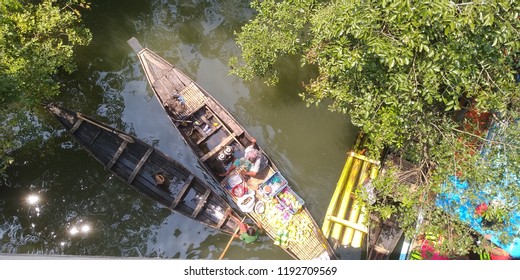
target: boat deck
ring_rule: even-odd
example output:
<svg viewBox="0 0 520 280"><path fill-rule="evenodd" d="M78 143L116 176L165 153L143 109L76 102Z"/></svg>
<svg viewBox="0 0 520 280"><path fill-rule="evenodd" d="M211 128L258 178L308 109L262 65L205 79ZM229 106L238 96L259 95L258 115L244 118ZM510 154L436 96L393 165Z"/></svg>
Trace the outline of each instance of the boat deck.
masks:
<svg viewBox="0 0 520 280"><path fill-rule="evenodd" d="M276 199L261 194L259 186L276 173L273 169L268 168L256 177L245 180L245 184L250 192L255 192L256 201L261 201L265 204L267 209L265 213L260 213L253 211L247 214L258 224L262 226L265 231L278 245L282 247L295 258L302 259L316 259L330 246L325 238L316 238L324 235L305 208L290 216L290 220L284 220L283 216L283 212L275 211L269 212L269 209L276 209L276 205L280 203ZM237 198L233 196L231 189L226 185L227 179L238 174L233 172L223 180L222 187L227 190L228 194L237 202ZM282 242L282 237L287 229L296 234L288 233L288 238L286 243Z"/></svg>

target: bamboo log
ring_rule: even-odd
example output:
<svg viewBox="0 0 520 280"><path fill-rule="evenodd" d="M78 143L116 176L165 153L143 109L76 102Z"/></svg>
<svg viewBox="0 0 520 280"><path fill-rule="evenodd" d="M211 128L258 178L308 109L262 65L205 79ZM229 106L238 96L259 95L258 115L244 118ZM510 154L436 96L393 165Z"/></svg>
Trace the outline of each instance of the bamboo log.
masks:
<svg viewBox="0 0 520 280"><path fill-rule="evenodd" d="M333 216L327 216L326 219L331 221L332 222L340 224L346 227L349 227L361 232L366 233L368 232L368 227L362 224L355 223L347 220L338 218Z"/></svg>
<svg viewBox="0 0 520 280"><path fill-rule="evenodd" d="M343 193L341 197L340 204L337 212L333 215L339 218L344 219L346 215L348 209L348 205L350 200L350 195L360 172L362 161L355 159L353 163L352 168ZM344 227L338 224L333 224L330 236L331 238L339 241L342 232Z"/></svg>
<svg viewBox="0 0 520 280"><path fill-rule="evenodd" d="M369 168L373 165L369 162L364 160L358 179L355 183L352 192L353 192L360 186L362 185L365 179L369 177ZM347 220L348 220L354 223L357 223L359 217L361 206L358 200L354 198L351 198L354 200L352 204L351 210ZM341 240L342 245L347 246L345 245L350 245L354 234L354 229L350 228L346 228Z"/></svg>
<svg viewBox="0 0 520 280"><path fill-rule="evenodd" d="M363 232L356 230L354 233L352 240L351 245L354 248L360 248L363 240L363 235L367 233L368 232ZM363 225L367 222L365 222L366 212L366 207L363 205L361 209L360 214L358 219L358 223ZM371 179L375 179L377 176L379 169L380 168L376 165L372 165L371 169L370 176Z"/></svg>
<svg viewBox="0 0 520 280"><path fill-rule="evenodd" d="M371 159L363 155L355 153L352 153L354 157L364 161L367 161L371 163L376 165L380 165L380 161Z"/></svg>
<svg viewBox="0 0 520 280"><path fill-rule="evenodd" d="M337 205L339 196L340 196L343 190L349 175L354 158L349 154L348 156L342 172L337 183L335 190L333 194L326 213L326 217L332 215ZM330 233L332 225L330 219L325 219L322 226L322 231L324 235L328 238Z"/></svg>

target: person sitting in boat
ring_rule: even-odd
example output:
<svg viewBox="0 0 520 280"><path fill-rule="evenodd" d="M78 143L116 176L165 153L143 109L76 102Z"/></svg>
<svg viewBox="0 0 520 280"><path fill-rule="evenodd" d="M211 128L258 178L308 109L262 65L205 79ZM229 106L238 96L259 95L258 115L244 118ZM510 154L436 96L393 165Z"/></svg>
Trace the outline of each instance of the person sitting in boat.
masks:
<svg viewBox="0 0 520 280"><path fill-rule="evenodd" d="M165 108L173 113L179 113L185 110L186 109L186 105L184 100L182 96L178 94L173 94L173 96L167 100L166 101L164 107L165 105Z"/></svg>
<svg viewBox="0 0 520 280"><path fill-rule="evenodd" d="M235 161L231 167L224 173L220 174L220 176L227 176L231 172L237 168L243 169L239 173L246 176L254 177L260 172L264 170L268 165L268 160L264 154L260 151L256 143L256 138L252 138L250 146L246 147L245 151L245 155L240 159Z"/></svg>
<svg viewBox="0 0 520 280"><path fill-rule="evenodd" d="M169 193L169 183L167 178L161 173L159 172L154 175L154 179L157 186L158 187L164 191Z"/></svg>
<svg viewBox="0 0 520 280"><path fill-rule="evenodd" d="M240 233L241 233L238 237L243 241L246 243L250 243L254 242L258 239L259 235L259 231L254 228L255 227L250 226L245 223L241 223L240 226Z"/></svg>

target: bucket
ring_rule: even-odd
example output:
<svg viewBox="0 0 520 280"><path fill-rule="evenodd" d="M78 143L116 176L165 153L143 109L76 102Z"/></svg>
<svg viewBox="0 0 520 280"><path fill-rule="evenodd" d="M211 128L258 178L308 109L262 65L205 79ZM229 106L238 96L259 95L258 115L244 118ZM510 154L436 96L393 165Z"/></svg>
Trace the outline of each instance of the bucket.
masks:
<svg viewBox="0 0 520 280"><path fill-rule="evenodd" d="M235 197L240 198L243 196L247 193L247 187L246 187L241 183L236 185L230 190Z"/></svg>

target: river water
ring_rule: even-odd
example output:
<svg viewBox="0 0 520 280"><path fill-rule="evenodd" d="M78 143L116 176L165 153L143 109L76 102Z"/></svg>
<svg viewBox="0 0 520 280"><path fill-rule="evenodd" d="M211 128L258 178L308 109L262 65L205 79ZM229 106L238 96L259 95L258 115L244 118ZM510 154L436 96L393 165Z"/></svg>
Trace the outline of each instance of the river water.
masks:
<svg viewBox="0 0 520 280"><path fill-rule="evenodd" d="M287 178L294 183L293 187L304 200L317 222L321 224L346 157L345 153L351 148L357 134L347 116L329 112L324 105L307 107L297 94L301 91L301 83L313 75L312 69L300 71L297 59L286 59L279 86L266 87L260 79L246 83L228 73L227 60L238 53L233 34L254 15L247 1L230 0L214 1L131 0L105 1L93 2L91 11L84 17L94 36L93 44L78 51L78 70L66 83L59 102L64 106L91 116L136 135L181 162L198 175L205 176L193 155L168 120L153 96L136 57L125 41L134 36L143 44L179 67L215 96L258 141ZM72 139L49 114L42 112L34 120L40 127L38 140L27 140L24 146L13 153L17 160L0 183L0 253L37 254L196 259L218 259L230 237L161 207L156 203L143 197L113 176L76 144ZM234 240L226 254L227 259L290 259L288 255L264 235L253 245Z"/></svg>

